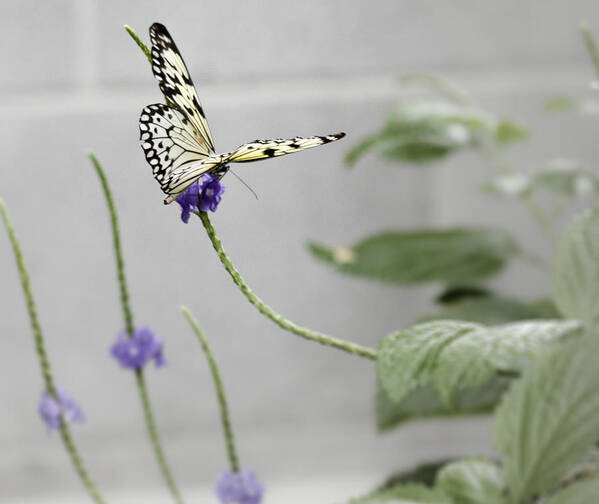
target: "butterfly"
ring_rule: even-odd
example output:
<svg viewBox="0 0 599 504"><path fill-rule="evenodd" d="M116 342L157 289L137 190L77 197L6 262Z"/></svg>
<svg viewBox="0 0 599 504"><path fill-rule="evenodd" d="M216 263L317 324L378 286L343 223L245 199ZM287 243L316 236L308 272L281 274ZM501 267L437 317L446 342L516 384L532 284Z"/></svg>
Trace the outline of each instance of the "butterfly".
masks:
<svg viewBox="0 0 599 504"><path fill-rule="evenodd" d="M287 139L257 140L247 143L228 153L217 154L205 114L184 61L166 27L155 22L150 28L152 67L153 73L168 104L159 103L146 106L141 112L139 123L141 144L147 161L151 166L154 176L167 196L163 203L167 204L173 201L204 174L209 173L220 178L229 170L229 163L241 163L281 156L335 141L343 137L346 133L339 133L322 136L298 137Z"/></svg>

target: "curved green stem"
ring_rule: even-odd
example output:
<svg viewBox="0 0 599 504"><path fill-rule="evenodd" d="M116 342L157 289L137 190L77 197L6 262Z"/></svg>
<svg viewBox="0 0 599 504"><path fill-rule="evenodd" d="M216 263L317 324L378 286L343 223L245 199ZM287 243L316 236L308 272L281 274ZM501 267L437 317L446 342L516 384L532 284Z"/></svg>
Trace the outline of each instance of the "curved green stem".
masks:
<svg viewBox="0 0 599 504"><path fill-rule="evenodd" d="M37 315L36 307L27 271L20 245L3 200L0 199L0 209L11 243L26 303L34 338L36 351L38 358L45 387L49 395L58 401L55 383L52 376L49 359L46 351L41 328ZM67 423L60 417L59 430L66 450L77 473L85 488L94 502L98 504L104 504L105 502L89 475L73 440Z"/></svg>
<svg viewBox="0 0 599 504"><path fill-rule="evenodd" d="M200 328L198 323L187 307L182 307L182 312L189 322L199 341L206 356L212 376L219 404L221 415L221 421L223 429L230 466L233 472L239 472L240 467L237 453L235 447L234 438L226 396L220 374L217 364L207 340Z"/></svg>
<svg viewBox="0 0 599 504"><path fill-rule="evenodd" d="M206 212L198 212L197 214L200 218L214 249L226 270L230 275L234 282L249 301L252 304L264 315L282 328L305 339L317 342L323 345L332 347L359 356L371 359L376 360L377 356L376 350L326 335L297 325L276 312L256 295L252 291L235 268L223 248L220 240L218 237Z"/></svg>
<svg viewBox="0 0 599 504"><path fill-rule="evenodd" d="M132 338L134 331L134 327L132 311L130 307L130 297L128 291L118 223L118 216L110 188L107 179L100 163L94 154L90 152L89 156L95 168L101 183L109 211L117 269L117 273L122 307L124 316L127 335ZM136 370L136 382L142 404L144 417L149 437L162 475L175 501L179 504L184 504L181 495L175 483L162 446L155 421L144 376L142 370Z"/></svg>

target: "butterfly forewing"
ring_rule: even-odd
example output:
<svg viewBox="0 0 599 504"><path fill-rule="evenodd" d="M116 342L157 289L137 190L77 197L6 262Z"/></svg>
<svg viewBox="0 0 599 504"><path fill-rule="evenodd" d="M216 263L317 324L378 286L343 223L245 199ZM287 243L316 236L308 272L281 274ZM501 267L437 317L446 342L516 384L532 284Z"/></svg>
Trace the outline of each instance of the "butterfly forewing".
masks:
<svg viewBox="0 0 599 504"><path fill-rule="evenodd" d="M225 162L250 162L283 155L296 152L314 147L337 140L345 136L345 133L338 133L324 136L302 137L297 137L289 139L257 140L243 145L225 157Z"/></svg>
<svg viewBox="0 0 599 504"><path fill-rule="evenodd" d="M161 91L169 101L176 105L179 109L188 119L201 136L201 141L209 152L214 153L214 144L206 118L189 73L175 43L166 28L162 24L154 23L150 29L150 37L152 44L151 52L153 73L158 81Z"/></svg>

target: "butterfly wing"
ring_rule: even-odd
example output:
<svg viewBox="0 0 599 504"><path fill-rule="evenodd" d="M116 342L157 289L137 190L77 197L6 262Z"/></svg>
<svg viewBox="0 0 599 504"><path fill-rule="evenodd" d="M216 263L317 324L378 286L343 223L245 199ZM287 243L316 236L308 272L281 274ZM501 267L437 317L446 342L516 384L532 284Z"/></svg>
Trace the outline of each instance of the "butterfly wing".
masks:
<svg viewBox="0 0 599 504"><path fill-rule="evenodd" d="M290 139L257 140L241 146L233 152L218 155L214 154L210 156L176 170L176 175L170 186L169 196L165 200L165 204L170 203L176 199L177 195L198 179L204 173L223 169L229 162L251 162L292 153L335 141L345 136L345 133L339 133L324 136L304 137L297 137Z"/></svg>
<svg viewBox="0 0 599 504"><path fill-rule="evenodd" d="M243 145L234 151L224 157L224 163L233 162L251 162L263 159L281 156L307 149L335 141L345 136L344 132L324 136L302 137L297 137L289 139L257 140Z"/></svg>
<svg viewBox="0 0 599 504"><path fill-rule="evenodd" d="M159 23L154 23L150 28L150 37L152 44L151 54L152 58L152 67L154 75L158 81L160 89L166 98L178 107L179 111L184 114L199 134L201 143L209 153L214 153L214 146L212 136L206 118L187 68L178 50L176 45L165 26Z"/></svg>
<svg viewBox="0 0 599 504"><path fill-rule="evenodd" d="M141 144L147 161L152 168L154 176L164 192L175 197L204 173L211 168L207 165L205 170L199 171L192 167L200 161L206 158L209 154L196 129L192 127L188 118L177 110L169 107L164 104L155 104L145 107L142 111L139 122Z"/></svg>

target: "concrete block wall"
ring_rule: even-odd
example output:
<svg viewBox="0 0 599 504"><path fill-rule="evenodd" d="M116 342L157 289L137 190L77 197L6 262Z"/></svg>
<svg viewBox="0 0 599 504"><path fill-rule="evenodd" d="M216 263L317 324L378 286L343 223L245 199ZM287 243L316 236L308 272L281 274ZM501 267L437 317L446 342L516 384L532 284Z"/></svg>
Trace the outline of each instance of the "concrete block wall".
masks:
<svg viewBox="0 0 599 504"><path fill-rule="evenodd" d="M483 106L531 125L537 131L531 141L514 149L513 158L527 167L559 155L596 159L595 122L570 116L548 119L539 112L544 99L558 92L582 92L593 75L577 33L578 19L599 20L597 2L432 0L197 2L66 0L0 2L0 46L5 69L0 74L0 195L6 201L21 239L57 381L79 399L88 417L87 425L73 428L89 466L107 493L161 485L147 442L133 380L107 357L107 350L122 325L106 209L86 152L95 150L108 173L120 212L126 262L136 320L152 326L165 340L169 369L148 372L152 398L170 459L186 490L209 484L226 463L212 387L202 355L178 308L186 303L200 320L222 365L243 460L269 481L310 481L316 475L383 474L436 455L489 452L487 422L476 421L414 425L382 438L373 434L372 401L374 375L371 363L300 340L278 329L249 306L222 270L198 222L181 224L176 207L165 207L138 145L137 121L140 108L161 98L146 61L121 27L129 23L147 40L147 27L156 20L166 24L178 43L199 91L218 149L225 151L251 139L347 131L344 141L286 158L240 167L237 171L259 194L258 202L231 176L222 205L212 219L231 257L254 290L279 311L300 324L367 345L376 345L381 336L408 323L428 309L432 288L405 290L338 276L311 260L304 246L309 239L348 244L375 230L431 225L492 224L510 227L527 245L546 255L548 247L516 206L479 195L478 187L490 174L476 156L464 154L430 170L402 168L369 156L352 173L343 169L342 155L365 134L378 127L399 95L395 80L399 74L419 70L438 71L467 87ZM56 436L47 436L35 411L42 385L13 258L6 238L0 238L0 365L2 369L0 431L0 501L80 491ZM531 297L547 290L546 278L517 264L497 284L504 290Z"/></svg>

